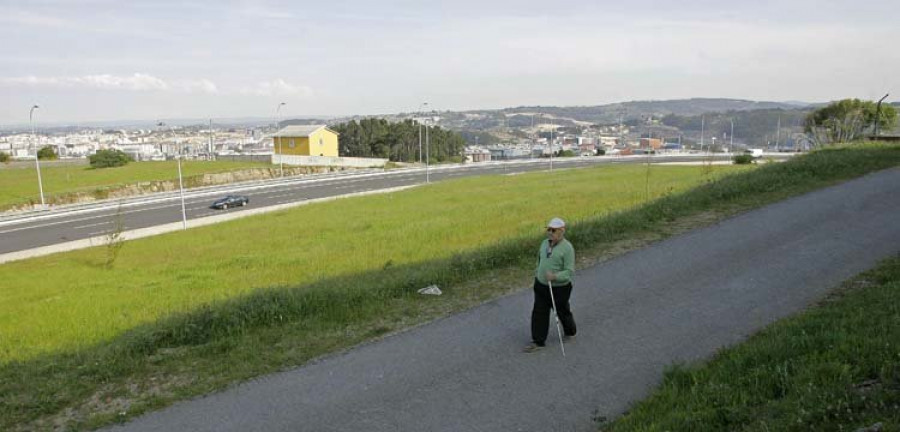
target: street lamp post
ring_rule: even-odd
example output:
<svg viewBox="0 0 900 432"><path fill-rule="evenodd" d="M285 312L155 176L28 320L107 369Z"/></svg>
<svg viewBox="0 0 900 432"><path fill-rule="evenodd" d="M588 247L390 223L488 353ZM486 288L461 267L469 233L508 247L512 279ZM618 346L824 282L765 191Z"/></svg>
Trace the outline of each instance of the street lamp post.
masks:
<svg viewBox="0 0 900 432"><path fill-rule="evenodd" d="M184 192L182 176L181 159L182 158L181 149L179 149L177 163L178 167L179 183L181 203L183 230L186 230L186 212Z"/></svg>
<svg viewBox="0 0 900 432"><path fill-rule="evenodd" d="M734 127L734 123L733 119L734 118L730 119L731 125L730 142L729 147L729 151L734 151L733 146Z"/></svg>
<svg viewBox="0 0 900 432"><path fill-rule="evenodd" d="M883 100L889 96L889 94L886 94L878 101L876 109L876 114L874 128L874 136L878 137L878 129L881 105Z"/></svg>
<svg viewBox="0 0 900 432"><path fill-rule="evenodd" d="M39 188L41 203L41 207L43 210L45 206L45 202L42 185L42 179L40 170L38 153L39 153L38 145L36 141L36 138L33 120L33 114L34 110L40 108L36 104L31 107L29 115L29 120L31 125L32 137L32 142L34 146L35 154L36 172L37 170Z"/></svg>
<svg viewBox="0 0 900 432"><path fill-rule="evenodd" d="M549 146L550 154L549 167L551 173L553 169L553 146L554 138L555 124L551 122L551 134Z"/></svg>
<svg viewBox="0 0 900 432"><path fill-rule="evenodd" d="M425 136L426 134L425 147L425 152L426 174L426 183L430 183L430 176L429 165L430 161L429 150L430 146L429 133L429 128L426 119Z"/></svg>
<svg viewBox="0 0 900 432"><path fill-rule="evenodd" d="M276 109L276 128L275 139L278 141L279 149L280 175L283 179L283 156L284 158L282 141L279 136L280 128L280 118L279 116L280 108L287 104L284 102L280 102Z"/></svg>
<svg viewBox="0 0 900 432"><path fill-rule="evenodd" d="M421 165L422 161L422 124L420 120L418 129L419 133L419 162ZM428 103L427 102L423 102L419 107L419 116L420 116L424 114L424 109L422 108L427 107Z"/></svg>
<svg viewBox="0 0 900 432"><path fill-rule="evenodd" d="M700 149L701 154L703 150L704 141L705 123L705 117L701 115L701 132Z"/></svg>
<svg viewBox="0 0 900 432"><path fill-rule="evenodd" d="M183 230L186 230L186 210L184 193L183 182L182 169L181 165L182 149L178 148L177 140L175 139L174 126L169 126L173 136L173 141L175 141L177 166L179 183L180 197L181 201L182 219ZM162 127L166 126L166 124L160 121L157 126Z"/></svg>

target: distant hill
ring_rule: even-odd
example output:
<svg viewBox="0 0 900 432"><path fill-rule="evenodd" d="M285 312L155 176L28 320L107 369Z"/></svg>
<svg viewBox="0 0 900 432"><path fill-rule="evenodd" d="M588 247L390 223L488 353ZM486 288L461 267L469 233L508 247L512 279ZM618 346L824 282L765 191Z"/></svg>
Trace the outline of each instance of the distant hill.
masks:
<svg viewBox="0 0 900 432"><path fill-rule="evenodd" d="M735 99L711 98L691 98L693 99L635 101L593 106L575 106L567 107L545 106L524 106L492 110L479 110L452 112L441 112L442 125L460 130L482 131L505 127L514 128L529 127L533 121L540 124L542 116L560 126L611 125L621 122L632 124L655 120L671 115L690 117L704 114L766 110L795 110L809 105L801 102L765 102Z"/></svg>
<svg viewBox="0 0 900 432"><path fill-rule="evenodd" d="M734 99L704 98L691 98L693 99L635 101L594 106L572 107L521 107L502 110L507 113L524 112L542 112L581 121L603 124L613 124L621 120L656 118L671 114L686 116L732 111L746 111L764 109L794 109L798 107L795 103L763 102Z"/></svg>

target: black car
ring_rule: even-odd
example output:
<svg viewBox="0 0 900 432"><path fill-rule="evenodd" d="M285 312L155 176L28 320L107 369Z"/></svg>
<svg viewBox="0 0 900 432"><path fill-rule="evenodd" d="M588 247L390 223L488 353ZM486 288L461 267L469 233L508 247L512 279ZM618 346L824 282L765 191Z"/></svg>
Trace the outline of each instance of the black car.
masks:
<svg viewBox="0 0 900 432"><path fill-rule="evenodd" d="M249 198L245 196L237 195L229 195L214 202L211 207L217 209L226 209L230 207L244 206L249 203Z"/></svg>

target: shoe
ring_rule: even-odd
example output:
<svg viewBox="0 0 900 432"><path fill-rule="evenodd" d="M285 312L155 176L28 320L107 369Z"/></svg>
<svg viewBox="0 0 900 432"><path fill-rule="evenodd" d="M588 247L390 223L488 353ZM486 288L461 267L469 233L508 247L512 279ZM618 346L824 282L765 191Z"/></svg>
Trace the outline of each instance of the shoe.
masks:
<svg viewBox="0 0 900 432"><path fill-rule="evenodd" d="M532 343L528 345L523 349L523 352L528 353L530 353L538 351L544 348L544 345L540 345L535 343Z"/></svg>

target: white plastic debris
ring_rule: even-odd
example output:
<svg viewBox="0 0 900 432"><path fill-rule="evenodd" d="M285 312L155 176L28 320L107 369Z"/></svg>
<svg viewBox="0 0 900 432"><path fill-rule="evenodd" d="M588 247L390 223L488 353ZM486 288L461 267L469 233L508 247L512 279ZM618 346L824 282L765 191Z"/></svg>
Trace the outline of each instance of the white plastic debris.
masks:
<svg viewBox="0 0 900 432"><path fill-rule="evenodd" d="M430 286L420 289L417 291L419 294L430 295L441 295L442 293L438 286L434 285L430 285Z"/></svg>

